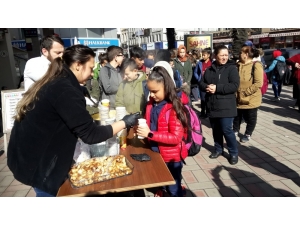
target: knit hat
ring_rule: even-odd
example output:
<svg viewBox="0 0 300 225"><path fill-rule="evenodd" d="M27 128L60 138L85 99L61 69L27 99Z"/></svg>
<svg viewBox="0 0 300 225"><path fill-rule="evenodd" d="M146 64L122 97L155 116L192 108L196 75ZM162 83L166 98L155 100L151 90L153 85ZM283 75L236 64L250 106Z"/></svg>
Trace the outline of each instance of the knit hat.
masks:
<svg viewBox="0 0 300 225"><path fill-rule="evenodd" d="M175 87L176 85L176 84L174 80L173 71L173 70L169 63L165 61L160 61L156 63L152 69L151 67L150 73L151 73L154 67L159 66L160 66L167 70L167 71L171 78L174 83Z"/></svg>
<svg viewBox="0 0 300 225"><path fill-rule="evenodd" d="M276 50L274 51L273 52L273 57L276 58L277 58L277 57L282 55L281 51L277 50Z"/></svg>
<svg viewBox="0 0 300 225"><path fill-rule="evenodd" d="M245 46L253 47L253 45L252 41L248 40L244 43L244 47Z"/></svg>

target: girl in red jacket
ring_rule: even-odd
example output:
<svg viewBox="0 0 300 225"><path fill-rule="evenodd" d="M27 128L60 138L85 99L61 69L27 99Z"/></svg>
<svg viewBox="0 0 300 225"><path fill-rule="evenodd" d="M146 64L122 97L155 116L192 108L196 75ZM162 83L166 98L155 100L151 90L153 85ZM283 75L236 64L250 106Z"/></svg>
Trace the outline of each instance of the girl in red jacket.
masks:
<svg viewBox="0 0 300 225"><path fill-rule="evenodd" d="M152 151L160 153L167 166L176 182L174 185L167 186L166 189L170 196L179 197L183 196L181 184L181 174L183 165L182 162L187 156L187 150L183 138L186 138L186 130L188 126L183 104L188 104L188 97L183 93L181 93L181 99L177 96L173 75L173 71L168 62L161 61L156 63L149 75L147 82L147 86L150 93L150 99L146 107L146 113L145 117L148 126L138 127L137 131L137 135L144 137L147 137ZM168 121L166 119L166 113L170 109Z"/></svg>

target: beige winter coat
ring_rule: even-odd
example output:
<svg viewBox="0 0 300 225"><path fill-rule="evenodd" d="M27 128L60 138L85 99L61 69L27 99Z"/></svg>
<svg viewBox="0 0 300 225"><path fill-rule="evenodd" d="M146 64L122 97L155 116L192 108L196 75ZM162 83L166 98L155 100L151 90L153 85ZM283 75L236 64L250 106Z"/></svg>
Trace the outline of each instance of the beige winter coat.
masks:
<svg viewBox="0 0 300 225"><path fill-rule="evenodd" d="M261 105L262 99L261 89L263 82L263 67L261 63L257 62L253 65L252 61L243 65L241 62L238 63L239 67L240 85L237 94L237 108L240 109L250 109L259 107ZM254 67L254 79L251 75L252 66L255 66Z"/></svg>

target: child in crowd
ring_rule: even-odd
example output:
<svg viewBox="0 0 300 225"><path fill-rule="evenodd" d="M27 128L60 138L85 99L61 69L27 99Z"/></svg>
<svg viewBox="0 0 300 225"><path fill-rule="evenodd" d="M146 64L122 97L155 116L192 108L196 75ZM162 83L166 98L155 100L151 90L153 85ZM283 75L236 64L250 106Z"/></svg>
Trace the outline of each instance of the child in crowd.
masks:
<svg viewBox="0 0 300 225"><path fill-rule="evenodd" d="M204 74L206 69L211 66L211 57L212 53L211 48L206 48L202 50L202 58L197 64L193 74L197 81L198 79L199 83L201 79ZM201 106L201 113L200 117L203 118L207 118L207 114L206 109L207 109L206 105L206 101L205 98L206 92L204 92L200 90Z"/></svg>
<svg viewBox="0 0 300 225"><path fill-rule="evenodd" d="M142 71L138 71L138 66L134 59L125 58L120 67L121 75L125 78L119 86L116 96L116 104L115 102L116 107L126 107L126 111L129 113L144 112L145 107L146 105L143 87L142 82L146 79L146 75Z"/></svg>
<svg viewBox="0 0 300 225"><path fill-rule="evenodd" d="M185 114L184 105L188 103L188 98L182 91L181 98L177 96L173 75L173 71L169 63L165 61L160 61L155 64L154 67L148 76L147 85L150 92L150 99L147 104L145 118L147 122L147 126L138 126L137 131L137 135L148 138L149 143L152 151L160 153L172 175L176 183L160 190L154 195L158 197L163 196L163 193L168 192L169 195L173 197L181 197L183 196L181 184L181 176L183 164L183 160L187 157L187 150L183 138L187 138L186 136L189 125ZM169 110L169 117L167 122L166 115Z"/></svg>

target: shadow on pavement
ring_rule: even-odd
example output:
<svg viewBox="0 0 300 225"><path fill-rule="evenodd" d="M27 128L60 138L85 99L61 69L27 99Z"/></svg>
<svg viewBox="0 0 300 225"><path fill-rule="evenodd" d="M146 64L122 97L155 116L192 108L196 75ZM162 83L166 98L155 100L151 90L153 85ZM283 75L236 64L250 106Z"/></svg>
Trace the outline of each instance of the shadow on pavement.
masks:
<svg viewBox="0 0 300 225"><path fill-rule="evenodd" d="M212 170L212 174L214 183L219 187L220 194L224 197L238 197L236 196L243 197L280 197L285 196L294 197L295 195L287 190L276 188L267 183L255 174L247 171L241 170L231 167L222 166L218 166ZM231 179L235 181L237 189L233 189L226 186L221 178L220 174L223 169L228 171ZM251 179L256 181L255 184L249 183L241 184L238 180L242 181L246 179L240 178L235 178L233 174L237 174L241 172L247 173L247 178L251 178Z"/></svg>
<svg viewBox="0 0 300 225"><path fill-rule="evenodd" d="M274 120L273 123L278 126L283 127L289 130L298 134L300 134L300 129L299 124L296 124L288 121L284 121ZM300 113L299 116L300 118Z"/></svg>

